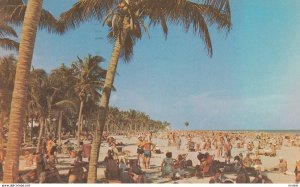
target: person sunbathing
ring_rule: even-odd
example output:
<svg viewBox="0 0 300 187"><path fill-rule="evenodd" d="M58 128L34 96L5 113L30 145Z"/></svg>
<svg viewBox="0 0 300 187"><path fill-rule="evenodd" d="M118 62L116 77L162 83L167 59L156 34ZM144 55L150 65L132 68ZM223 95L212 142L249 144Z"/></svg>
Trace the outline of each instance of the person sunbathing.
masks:
<svg viewBox="0 0 300 187"><path fill-rule="evenodd" d="M39 178L39 183L61 183L62 181L62 180L59 174L58 170L55 166L54 162L47 162L46 167L45 165L45 169L44 171L40 173Z"/></svg>
<svg viewBox="0 0 300 187"><path fill-rule="evenodd" d="M257 173L255 177L252 182L253 183L272 183L272 182L268 177L265 171L264 172L264 167L262 166L263 165L258 162L260 161L256 162L259 164L255 165L255 170L256 168Z"/></svg>
<svg viewBox="0 0 300 187"><path fill-rule="evenodd" d="M130 167L128 173L130 177L132 183L145 183L145 178L144 174L145 174L142 170L140 166L138 165L137 161L133 161L130 163Z"/></svg>
<svg viewBox="0 0 300 187"><path fill-rule="evenodd" d="M108 150L107 155L104 160L104 161L106 165L106 170L104 171L105 175L106 178L108 179L115 178L119 178L119 173L120 175L119 169L119 165L118 160L114 159L113 154L114 153L110 150Z"/></svg>
<svg viewBox="0 0 300 187"><path fill-rule="evenodd" d="M209 183L225 183L226 178L227 179L224 175L222 171L220 170L221 169L217 170L216 174L210 179Z"/></svg>
<svg viewBox="0 0 300 187"><path fill-rule="evenodd" d="M21 175L18 182L21 183L36 183L38 178L37 169L33 169L35 170L32 170L23 175Z"/></svg>
<svg viewBox="0 0 300 187"><path fill-rule="evenodd" d="M69 170L68 175L68 182L71 183L82 183L84 178L84 170L81 164L82 163L76 162L78 163L75 163L74 167Z"/></svg>
<svg viewBox="0 0 300 187"><path fill-rule="evenodd" d="M249 153L245 155L247 156L243 159L243 165L247 168L248 168L252 167L253 163L253 161L250 157L250 154Z"/></svg>
<svg viewBox="0 0 300 187"><path fill-rule="evenodd" d="M180 170L185 169L187 168L186 154L180 154L177 156L177 160L176 158L174 165L175 169L182 169Z"/></svg>
<svg viewBox="0 0 300 187"><path fill-rule="evenodd" d="M236 181L236 183L250 183L250 178L247 171L246 170L245 166L243 165L242 165L237 174Z"/></svg>
<svg viewBox="0 0 300 187"><path fill-rule="evenodd" d="M287 168L287 161L285 160L281 157L279 157L279 172L286 174Z"/></svg>

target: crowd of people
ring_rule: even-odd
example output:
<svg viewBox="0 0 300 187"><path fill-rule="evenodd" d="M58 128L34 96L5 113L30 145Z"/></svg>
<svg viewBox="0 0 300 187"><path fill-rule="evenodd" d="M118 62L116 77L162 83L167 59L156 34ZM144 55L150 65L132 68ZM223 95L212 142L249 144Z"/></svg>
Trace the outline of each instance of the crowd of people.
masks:
<svg viewBox="0 0 300 187"><path fill-rule="evenodd" d="M209 159L204 160L204 157L202 157L203 160L199 159L200 164L195 167L196 172L195 176L202 172L201 176L208 171L207 164L211 166L212 161L211 156L213 160L218 162L223 161L223 167L220 171L216 169L213 173L219 175L221 171L225 171L229 168L238 174L241 170L245 170L249 172L253 175L256 174L257 178L253 182L262 181L257 179L260 177L264 181L271 182L266 176L266 171L277 171L284 174L287 174L287 162L284 158L280 157L279 158L278 164L271 168L265 168L260 157L263 155L273 157L277 155L277 150L282 148L282 146L299 146L300 144L299 136L297 134L286 136L286 134L270 133L228 132L205 131L185 132L176 131L178 132L169 132L167 136L168 146L176 146L178 151L181 147L181 139L185 138L187 143L186 148L186 152L206 152ZM162 166L163 167L162 171L163 175L172 173L173 176L175 172L173 167L169 166L174 164L174 158L172 163L170 156L173 153L167 153L166 157L163 161ZM246 153L244 157L242 153L233 157L232 152L233 147L234 147L242 152ZM298 161L297 161L295 170L296 182L299 182L299 165L297 168ZM213 153L215 154L211 155L207 152ZM197 170L201 170L201 172L197 172ZM171 173L171 168L173 168Z"/></svg>
<svg viewBox="0 0 300 187"><path fill-rule="evenodd" d="M104 161L106 178L119 180L124 183L142 183L147 182L146 172L151 168L151 158L153 158L153 154L164 154L165 158L162 158L160 166L161 173L161 177L172 180L176 180L191 177L203 178L210 177L209 183L268 183L272 182L266 174L270 171L276 171L286 175L288 172L288 161L282 157L278 157L278 163L271 168L266 168L261 159L262 156L268 156L273 157L277 155L277 151L284 146L299 146L299 137L292 135L287 136L279 134L256 133L242 132L192 131L188 132L184 131L176 131L165 133L156 133L148 132L136 134L124 134L121 136L133 137L137 137L136 152L132 154L123 149L126 145L118 141L106 131L103 137L108 146L107 152ZM79 145L67 140L60 144L50 136L42 141L40 150L31 154L27 155L27 159L26 166L36 166L35 169L25 174L21 175L20 181L26 182L61 182L62 179L55 165L59 164L58 153L65 154L74 159L73 166L68 173L68 183L85 182L87 177L88 165L91 148L91 141L81 141ZM163 153L160 149L156 142L152 142L155 137L158 140L167 139L167 144L168 150ZM298 160L295 165L295 182L300 182L300 161ZM191 152L195 152L197 163L193 158L186 156ZM227 173L236 174L236 179L226 177ZM239 154L233 155L232 149L239 150ZM182 142L186 142L185 146ZM249 177L253 177L252 181Z"/></svg>

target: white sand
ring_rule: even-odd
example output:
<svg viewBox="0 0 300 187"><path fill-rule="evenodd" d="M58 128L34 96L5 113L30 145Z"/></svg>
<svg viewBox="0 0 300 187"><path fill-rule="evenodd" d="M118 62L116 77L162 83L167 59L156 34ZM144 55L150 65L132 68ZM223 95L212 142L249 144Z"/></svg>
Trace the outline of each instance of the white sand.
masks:
<svg viewBox="0 0 300 187"><path fill-rule="evenodd" d="M192 160L194 166L199 163L197 156L198 152L187 152L185 147L186 141L183 137L182 140L182 146L180 151L175 147L167 147L167 138L153 138L152 142L159 146L159 147L163 153L161 154L155 154L153 153L151 158L150 169L143 169L146 173L147 183L173 183L175 182L161 177L160 167L161 163L167 151L171 151L173 154L173 158L176 158L178 154L188 153L187 158ZM277 156L275 157L260 156L264 167L267 168L273 167L277 165L279 161L279 156L283 157L288 163L288 173L287 175L276 172L268 172L268 177L275 183L293 183L295 179L293 172L294 170L296 160L300 159L300 147L291 147L283 146L282 149L277 151ZM137 137L133 137L129 139L123 136L112 136L119 142L123 142L125 145L124 150L130 151L130 157L137 158L136 147ZM69 156L60 154L59 157L59 163L57 167L60 171L61 174L65 174L71 166L73 159L67 157ZM191 177L176 181L176 183L208 183L210 178L206 177L203 179L199 179L195 177ZM104 160L108 149L107 143L102 143L100 151L99 160L100 162ZM105 180L104 173L104 168L98 168L98 174L97 178L101 181ZM241 149L233 148L232 152L232 156L234 156L241 152L245 154L247 149ZM20 170L29 169L24 167L24 162L22 159L20 162ZM236 176L232 174L230 175L224 174L230 178L235 179ZM216 154L213 150L208 151L212 154ZM221 161L225 161L222 158Z"/></svg>

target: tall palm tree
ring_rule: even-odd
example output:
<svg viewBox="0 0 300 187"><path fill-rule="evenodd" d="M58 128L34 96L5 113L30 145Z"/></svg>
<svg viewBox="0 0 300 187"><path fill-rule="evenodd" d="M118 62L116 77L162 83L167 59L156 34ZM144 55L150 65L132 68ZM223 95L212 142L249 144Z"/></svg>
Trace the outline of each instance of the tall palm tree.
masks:
<svg viewBox="0 0 300 187"><path fill-rule="evenodd" d="M19 154L20 142L18 137L21 137L22 132L18 131L21 129L24 118L27 102L26 95L27 97L26 90L28 83L28 77L31 65L32 58L36 34L38 26L41 28L45 28L52 32L52 28L55 28L56 20L49 12L42 9L43 0L28 0L26 5L22 0L0 0L0 13L4 22L16 25L23 25L22 34L19 49L19 53L13 97L11 107L9 131L9 138L8 142L9 148L6 155L7 159L5 163L4 182L12 183L17 181L19 158Z"/></svg>
<svg viewBox="0 0 300 187"><path fill-rule="evenodd" d="M19 49L19 54L17 67L15 81L14 89L12 98L10 118L9 125L9 131L7 149L5 161L4 170L3 183L14 183L18 182L19 164L19 160L21 141L22 130L21 130L24 123L25 112L27 105L27 95L28 77L31 65L32 58L37 29L40 19L42 8L43 0L29 0L27 6L23 26L20 44Z"/></svg>
<svg viewBox="0 0 300 187"><path fill-rule="evenodd" d="M231 24L229 0L205 0L201 1L183 0L115 0L109 1L87 0L80 0L67 12L61 15L61 24L58 31L63 32L69 29L75 28L83 22L88 21L93 18L103 21L110 27L110 31L108 37L114 44L112 55L110 60L102 94L100 101L99 118L99 125L95 133L91 153L89 167L88 182L92 183L96 182L97 164L101 140L108 108L111 91L118 64L119 58L123 57L125 61L129 61L133 53L133 47L136 41L142 37L142 27L147 32L148 30L144 23L145 20L149 20L153 25L162 24L164 34L167 36L168 30L167 23L169 23L183 26L187 31L192 27L194 33L203 39L209 55L212 55L212 46L207 24L217 24L218 29L223 29L230 30Z"/></svg>

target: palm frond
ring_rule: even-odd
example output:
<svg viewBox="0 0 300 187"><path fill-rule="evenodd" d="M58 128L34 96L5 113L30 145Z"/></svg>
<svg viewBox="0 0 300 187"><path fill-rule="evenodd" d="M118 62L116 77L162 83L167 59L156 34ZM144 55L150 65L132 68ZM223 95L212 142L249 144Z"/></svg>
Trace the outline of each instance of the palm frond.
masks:
<svg viewBox="0 0 300 187"><path fill-rule="evenodd" d="M1 15L4 15L3 19L5 22L19 26L22 24L25 16L26 6L27 8L26 4L22 4L12 4L4 5L0 7L0 11ZM56 27L57 21L53 15L50 12L43 9L41 13L41 16L39 24L39 28L42 29L46 29L50 32L56 32Z"/></svg>
<svg viewBox="0 0 300 187"><path fill-rule="evenodd" d="M24 4L23 1L24 0L0 0L0 6L11 5L19 5Z"/></svg>
<svg viewBox="0 0 300 187"><path fill-rule="evenodd" d="M133 53L133 49L135 42L135 40L133 36L131 36L133 35L129 33L125 35L125 39L124 37L122 43L123 49L122 47L120 57L125 61L123 62L128 63L132 57Z"/></svg>
<svg viewBox="0 0 300 187"><path fill-rule="evenodd" d="M165 17L163 16L161 16L161 24L165 37L165 39L167 39L168 31L168 29Z"/></svg>
<svg viewBox="0 0 300 187"><path fill-rule="evenodd" d="M63 109L61 108L63 108L71 110L72 112L76 112L77 114L77 106L75 102L71 100L63 100L58 102L52 105L55 107Z"/></svg>
<svg viewBox="0 0 300 187"><path fill-rule="evenodd" d="M8 50L13 50L18 51L19 47L19 43L15 41L8 38L0 38L0 47L1 47Z"/></svg>
<svg viewBox="0 0 300 187"><path fill-rule="evenodd" d="M18 36L16 32L13 28L2 21L0 21L0 37L9 36L19 37Z"/></svg>
<svg viewBox="0 0 300 187"><path fill-rule="evenodd" d="M207 49L209 55L212 56L212 46L210 37L208 29L208 25L217 24L217 28L220 30L225 28L228 33L231 27L230 8L229 4L229 0L200 0L196 1L182 0L143 0L143 6L148 8L144 11L145 16L149 16L150 20L150 24L156 25L160 24L164 25L164 18L168 22L177 25L183 26L183 27L187 33L192 27L193 33L201 37L204 42ZM165 35L167 33L164 31ZM164 15L163 17L160 15Z"/></svg>
<svg viewBox="0 0 300 187"><path fill-rule="evenodd" d="M76 3L73 6L70 10L61 14L60 17L57 28L57 32L61 34L71 29L73 29L77 28L80 24L84 22L89 21L92 19L102 20L104 15L106 15L115 5L119 3L119 0L108 0L104 1L94 0L81 0Z"/></svg>
<svg viewBox="0 0 300 187"><path fill-rule="evenodd" d="M230 20L231 14L230 5L229 0L205 0L204 4L212 7L216 9L217 9L224 14L229 17Z"/></svg>

